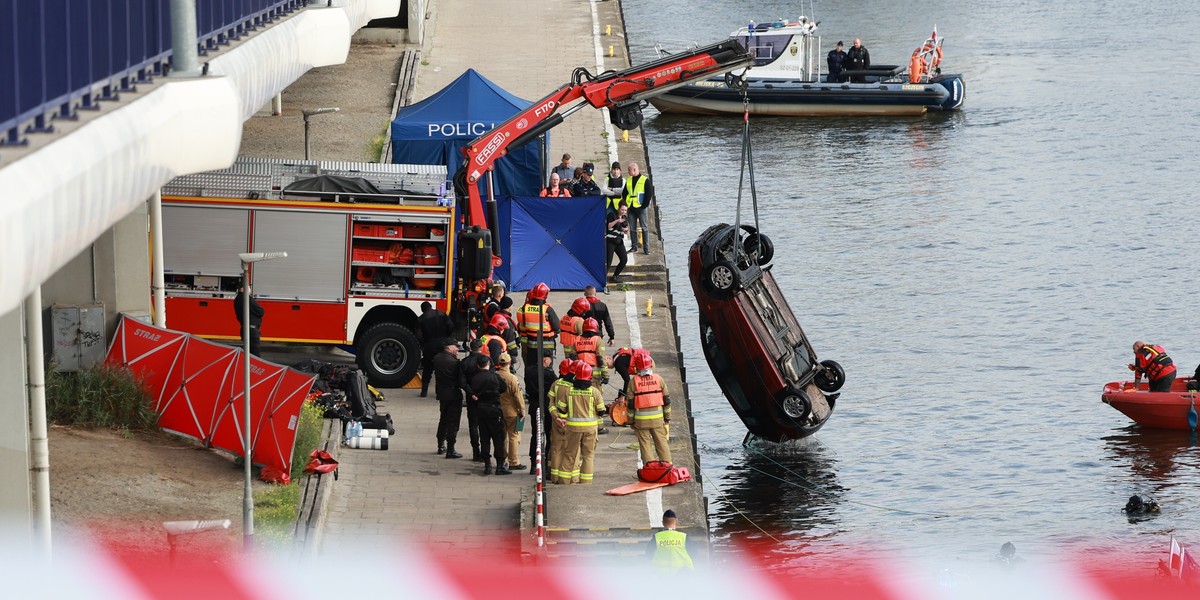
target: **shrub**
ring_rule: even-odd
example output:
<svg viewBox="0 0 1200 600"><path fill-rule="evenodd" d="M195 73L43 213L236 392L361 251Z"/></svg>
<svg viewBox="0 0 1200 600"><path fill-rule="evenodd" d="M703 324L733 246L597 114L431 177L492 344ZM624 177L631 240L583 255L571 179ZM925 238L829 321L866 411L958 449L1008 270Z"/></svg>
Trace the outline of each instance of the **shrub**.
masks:
<svg viewBox="0 0 1200 600"><path fill-rule="evenodd" d="M47 369L46 380L47 411L49 420L57 424L139 431L152 429L158 420L151 407L151 400L142 383L134 374L125 368L101 365L90 369L69 373L60 373L52 369Z"/></svg>

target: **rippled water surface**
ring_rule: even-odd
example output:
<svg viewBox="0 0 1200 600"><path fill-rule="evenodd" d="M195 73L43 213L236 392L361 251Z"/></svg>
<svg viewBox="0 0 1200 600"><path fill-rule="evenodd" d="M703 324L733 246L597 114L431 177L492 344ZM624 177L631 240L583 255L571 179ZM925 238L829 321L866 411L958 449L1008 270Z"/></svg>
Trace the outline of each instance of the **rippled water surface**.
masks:
<svg viewBox="0 0 1200 600"><path fill-rule="evenodd" d="M752 124L762 228L776 243L775 274L821 358L839 360L849 376L836 412L816 438L785 447L742 448L744 428L714 383L698 345L696 308L686 276L686 251L697 235L713 222L733 221L738 192L741 120L646 114L651 167L659 197L707 482L715 540L764 540L790 567L803 568L807 559L865 547L917 557L986 562L1006 540L1029 560L1083 554L1152 569L1172 535L1200 548L1200 449L1187 433L1144 431L1098 399L1104 382L1126 378L1132 340L1145 339L1164 345L1188 374L1200 359L1200 335L1192 293L1200 287L1200 205L1195 202L1199 24L1193 5L1176 2L940 2L868 1L816 5L824 49L861 36L876 63L902 63L936 23L946 42L945 71L964 73L969 90L964 111L921 118L823 119L755 119ZM721 39L743 22L811 13L790 2L623 0L635 62L651 59L653 43L706 43ZM1151 493L1164 507L1160 516L1133 523L1119 510L1133 493Z"/></svg>

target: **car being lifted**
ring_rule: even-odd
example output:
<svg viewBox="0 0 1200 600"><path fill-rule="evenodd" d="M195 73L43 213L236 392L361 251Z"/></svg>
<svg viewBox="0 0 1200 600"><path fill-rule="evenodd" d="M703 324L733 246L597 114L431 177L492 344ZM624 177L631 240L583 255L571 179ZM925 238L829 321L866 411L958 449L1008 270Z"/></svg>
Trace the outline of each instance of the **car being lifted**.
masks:
<svg viewBox="0 0 1200 600"><path fill-rule="evenodd" d="M773 443L808 437L820 429L829 418L846 376L841 366L833 360L820 361L780 291L768 265L775 251L769 238L750 225L717 224L707 229L694 243L689 253L689 274L699 307L701 343L710 369L733 408L753 435Z"/></svg>

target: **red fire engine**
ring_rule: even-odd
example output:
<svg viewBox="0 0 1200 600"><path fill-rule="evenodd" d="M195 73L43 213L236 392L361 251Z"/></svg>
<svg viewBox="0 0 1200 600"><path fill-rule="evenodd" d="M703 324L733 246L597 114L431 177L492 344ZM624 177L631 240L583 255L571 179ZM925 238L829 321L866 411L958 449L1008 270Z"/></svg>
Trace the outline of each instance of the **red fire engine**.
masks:
<svg viewBox="0 0 1200 600"><path fill-rule="evenodd" d="M264 341L354 346L358 364L376 386L395 387L408 383L419 367L420 347L413 332L422 301L459 318L486 288L497 251L486 224L497 222L494 199L482 200L476 183L511 149L533 140L585 105L610 109L612 123L625 130L640 125L642 100L682 84L748 66L753 59L739 44L730 40L658 59L645 65L594 76L579 67L570 82L464 147L464 166L454 178L462 215L447 196L445 167L240 158L231 168L178 178L163 188L163 219L168 327L215 339L240 338L232 300L240 284L241 266L237 253L287 251L289 258L252 264L248 275L255 295L266 311L260 335Z"/></svg>

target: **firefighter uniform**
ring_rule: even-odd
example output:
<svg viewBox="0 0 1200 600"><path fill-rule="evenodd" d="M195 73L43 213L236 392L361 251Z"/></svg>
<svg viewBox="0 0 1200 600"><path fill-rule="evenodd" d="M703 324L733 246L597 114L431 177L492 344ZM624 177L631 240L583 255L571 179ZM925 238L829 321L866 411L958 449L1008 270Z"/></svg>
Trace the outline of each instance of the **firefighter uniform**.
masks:
<svg viewBox="0 0 1200 600"><path fill-rule="evenodd" d="M602 389L603 384L607 382L607 368L606 361L600 356L602 339L598 334L587 332L575 341L576 357L593 368L592 385L598 389Z"/></svg>
<svg viewBox="0 0 1200 600"><path fill-rule="evenodd" d="M597 419L604 411L603 399L599 390L591 386L590 380L578 380L570 389L558 388L556 395L556 416L566 421L565 445L559 467L559 478L555 483L576 483L591 484L594 476L594 461L597 438Z"/></svg>
<svg viewBox="0 0 1200 600"><path fill-rule="evenodd" d="M566 426L560 426L557 418L552 418L549 429L550 433L548 457L550 481L554 483L569 483L572 468L566 469L565 481L560 481L564 476L562 469L562 458L566 440ZM568 374L555 380L548 389L546 400L547 406L551 408L552 417L557 415L556 402L559 389L568 390L572 389L574 381L573 375Z"/></svg>
<svg viewBox="0 0 1200 600"><path fill-rule="evenodd" d="M528 368L538 368L538 346L539 330L541 333L541 347L544 355L554 357L556 346L556 334L558 327L558 320L552 308L543 301L533 301L522 305L516 315L518 330L524 350L524 365Z"/></svg>
<svg viewBox="0 0 1200 600"><path fill-rule="evenodd" d="M519 450L521 433L516 428L518 421L525 416L523 396L518 378L510 372L511 358L505 352L498 364L496 372L508 387L500 396L500 404L507 444L506 457L509 468L519 470L527 467L518 463Z"/></svg>
<svg viewBox="0 0 1200 600"><path fill-rule="evenodd" d="M625 392L633 422L632 425L637 435L642 463L657 459L671 463L671 455L666 425L670 419L671 411L668 390L661 376L646 369L632 376Z"/></svg>
<svg viewBox="0 0 1200 600"><path fill-rule="evenodd" d="M575 343L583 331L583 327L584 317L576 315L573 310L567 313L560 321L560 333L559 337L566 359L576 359Z"/></svg>

